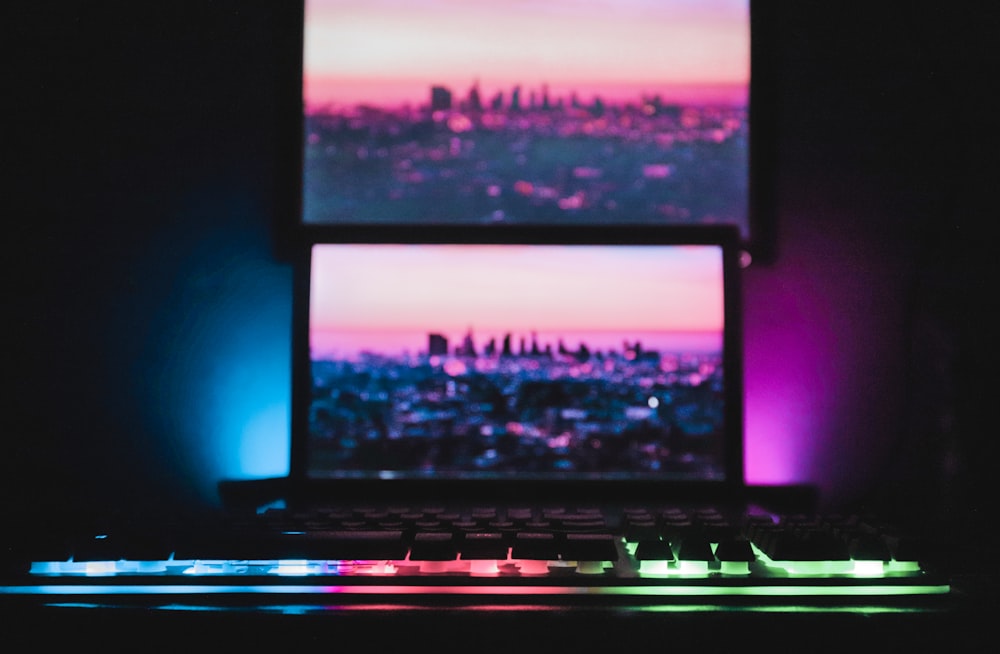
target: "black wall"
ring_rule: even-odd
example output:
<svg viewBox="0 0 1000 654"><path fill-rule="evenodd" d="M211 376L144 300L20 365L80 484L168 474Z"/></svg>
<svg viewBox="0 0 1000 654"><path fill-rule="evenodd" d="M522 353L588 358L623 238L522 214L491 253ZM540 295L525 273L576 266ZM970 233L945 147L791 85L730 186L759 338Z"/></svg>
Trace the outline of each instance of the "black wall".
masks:
<svg viewBox="0 0 1000 654"><path fill-rule="evenodd" d="M12 140L5 196L6 342L2 453L5 503L64 506L101 500L123 503L192 499L211 504L218 476L233 470L202 454L212 449L205 406L186 406L194 392L212 393L214 371L198 314L228 306L226 328L244 325L262 345L281 350L288 339L290 268L273 258L273 220L285 210L276 182L287 170L281 155L280 60L289 54L280 2L220 0L160 3L108 2L7 4L4 31L13 34L13 92L3 101ZM951 508L985 491L997 460L993 422L996 300L993 227L997 219L997 105L991 94L1000 65L991 43L997 22L975 3L805 2L770 2L766 62L780 87L759 100L776 125L771 186L778 239L775 262L749 269L746 281L748 365L792 369L802 380L777 373L748 379L748 409L783 402L782 389L836 379L804 397L820 418L799 432L805 475L827 488L852 481L854 490L837 499ZM752 424L757 470L765 470L766 424ZM782 350L789 340L810 346Z"/></svg>

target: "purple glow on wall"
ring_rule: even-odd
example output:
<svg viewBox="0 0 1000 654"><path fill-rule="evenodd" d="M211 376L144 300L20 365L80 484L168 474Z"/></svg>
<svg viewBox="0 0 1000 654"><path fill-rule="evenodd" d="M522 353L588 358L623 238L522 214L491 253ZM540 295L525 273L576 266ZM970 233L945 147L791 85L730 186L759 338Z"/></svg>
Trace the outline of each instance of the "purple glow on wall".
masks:
<svg viewBox="0 0 1000 654"><path fill-rule="evenodd" d="M746 272L744 287L745 417L746 481L753 484L808 483L816 485L825 499L835 502L857 498L879 480L903 433L903 372L906 360L904 303L905 269L896 258L906 253L891 253L849 229L857 217L813 216L808 221L813 228L805 230L803 218L787 222L797 248L785 252L776 266L750 267ZM814 229L816 222L830 229Z"/></svg>
<svg viewBox="0 0 1000 654"><path fill-rule="evenodd" d="M809 436L821 433L828 407L823 407L824 399L830 397L829 388L820 387L835 383L836 371L830 369L830 352L833 336L822 317L826 309L821 295L808 288L806 280L776 276L771 282L773 292L757 295L748 310L745 328L746 431L747 451L745 474L748 482L766 484L811 482L809 472L821 444Z"/></svg>

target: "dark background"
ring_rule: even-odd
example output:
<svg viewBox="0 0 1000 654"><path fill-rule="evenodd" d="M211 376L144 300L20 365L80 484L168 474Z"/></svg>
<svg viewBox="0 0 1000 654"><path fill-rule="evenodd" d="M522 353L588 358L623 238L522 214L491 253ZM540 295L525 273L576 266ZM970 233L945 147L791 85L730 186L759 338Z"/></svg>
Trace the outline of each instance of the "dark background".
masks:
<svg viewBox="0 0 1000 654"><path fill-rule="evenodd" d="M5 8L14 77L5 104L8 168L3 221L6 275L2 460L3 500L6 510L188 502L212 505L220 478L281 474L287 467L288 344L291 314L291 268L275 257L274 221L294 219L282 186L296 163L287 158L288 62L299 54L286 29L290 2L207 0L199 2L8 3ZM976 3L825 2L782 0L768 4L755 64L768 83L753 100L763 125L773 128L758 189L773 208L775 260L750 267L745 282L749 481L817 483L832 502L908 513L926 509L978 534L993 516L989 494L997 464L995 415L995 247L998 105L991 92L1000 74L1000 56L992 45L998 22ZM256 445L270 461L247 454Z"/></svg>

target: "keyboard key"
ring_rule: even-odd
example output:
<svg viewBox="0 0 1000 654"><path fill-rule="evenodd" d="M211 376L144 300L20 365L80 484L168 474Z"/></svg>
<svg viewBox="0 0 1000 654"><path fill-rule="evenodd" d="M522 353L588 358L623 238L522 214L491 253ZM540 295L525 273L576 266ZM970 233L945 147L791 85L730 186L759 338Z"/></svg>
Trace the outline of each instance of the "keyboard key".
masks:
<svg viewBox="0 0 1000 654"><path fill-rule="evenodd" d="M855 560L870 561L879 561L888 562L892 557L888 546L881 537L871 534L861 534L852 540L850 546L850 557Z"/></svg>
<svg viewBox="0 0 1000 654"><path fill-rule="evenodd" d="M742 538L730 538L719 542L715 551L715 556L719 561L728 562L750 562L755 561L756 557L749 541Z"/></svg>
<svg viewBox="0 0 1000 654"><path fill-rule="evenodd" d="M319 560L399 560L405 558L408 549L404 541L402 530L357 530L338 530L313 532L287 535L282 545L281 556L275 558Z"/></svg>
<svg viewBox="0 0 1000 654"><path fill-rule="evenodd" d="M629 519L624 531L624 538L629 542L637 543L646 540L654 540L658 539L660 531L654 520L645 520Z"/></svg>
<svg viewBox="0 0 1000 654"><path fill-rule="evenodd" d="M205 529L184 534L178 537L174 555L175 560L244 560L273 558L272 536L261 533L244 533L237 531Z"/></svg>
<svg viewBox="0 0 1000 654"><path fill-rule="evenodd" d="M613 535L606 533L571 533L566 535L561 551L563 560L590 561L616 561L619 557L618 550L616 546L616 539Z"/></svg>
<svg viewBox="0 0 1000 654"><path fill-rule="evenodd" d="M559 547L554 534L545 532L518 532L515 537L512 547L512 558L517 559L540 560L559 560Z"/></svg>
<svg viewBox="0 0 1000 654"><path fill-rule="evenodd" d="M684 539L681 543L677 555L678 561L703 561L708 562L715 561L716 559L708 540L702 537L691 536Z"/></svg>
<svg viewBox="0 0 1000 654"><path fill-rule="evenodd" d="M669 562L675 559L672 548L668 542L656 539L657 540L643 540L638 542L636 548L634 556L639 561L662 561Z"/></svg>
<svg viewBox="0 0 1000 654"><path fill-rule="evenodd" d="M602 531L607 529L607 523L601 518L592 518L575 516L569 519L569 517L553 520L553 527L559 531L568 532L588 532Z"/></svg>
<svg viewBox="0 0 1000 654"><path fill-rule="evenodd" d="M850 559L848 547L842 540L832 534L819 531L808 531L802 532L786 530L778 533L769 547L768 555L772 560L781 561L844 561Z"/></svg>
<svg viewBox="0 0 1000 654"><path fill-rule="evenodd" d="M493 559L502 560L507 558L509 547L507 540L501 532L495 531L486 531L482 532L469 532L464 534L460 546L461 558L465 560L489 560Z"/></svg>
<svg viewBox="0 0 1000 654"><path fill-rule="evenodd" d="M410 551L410 560L417 561L448 561L456 559L458 555L458 544L453 534L449 532L419 532L414 535Z"/></svg>
<svg viewBox="0 0 1000 654"><path fill-rule="evenodd" d="M119 538L103 534L93 537L81 539L75 546L73 556L75 562L115 561L124 558L125 548Z"/></svg>

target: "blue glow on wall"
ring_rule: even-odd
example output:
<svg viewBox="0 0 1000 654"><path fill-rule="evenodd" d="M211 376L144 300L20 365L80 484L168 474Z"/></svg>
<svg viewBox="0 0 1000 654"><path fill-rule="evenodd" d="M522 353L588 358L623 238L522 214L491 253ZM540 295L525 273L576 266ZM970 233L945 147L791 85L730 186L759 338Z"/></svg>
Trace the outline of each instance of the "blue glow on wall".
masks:
<svg viewBox="0 0 1000 654"><path fill-rule="evenodd" d="M179 426L178 432L185 434L191 454L185 467L193 469L201 482L286 475L289 468L291 281L286 269L269 260L242 253L229 258L203 286L196 280L191 282L197 295L205 295L204 301L193 301L184 320L177 323L178 357L172 371L174 414L187 423Z"/></svg>
<svg viewBox="0 0 1000 654"><path fill-rule="evenodd" d="M140 301L149 305L124 307L118 321L141 319L136 356L127 375L135 381L135 402L142 412L140 420L157 458L149 463L173 494L191 494L210 502L216 501L219 481L288 475L290 450L292 266L275 260L261 207L243 198L220 193L217 197L190 198L191 206L181 207L183 218L175 228L161 233L136 266L138 276L144 279ZM203 218L202 228L183 230Z"/></svg>

